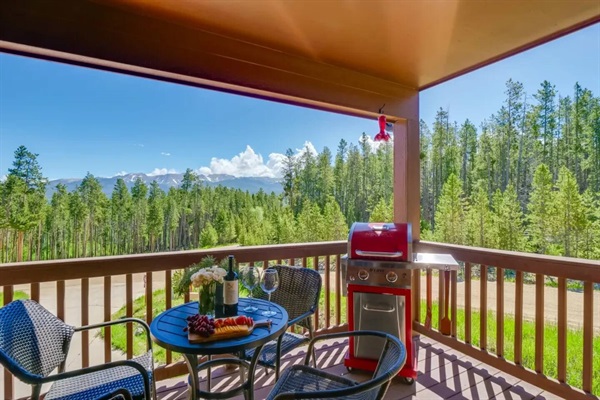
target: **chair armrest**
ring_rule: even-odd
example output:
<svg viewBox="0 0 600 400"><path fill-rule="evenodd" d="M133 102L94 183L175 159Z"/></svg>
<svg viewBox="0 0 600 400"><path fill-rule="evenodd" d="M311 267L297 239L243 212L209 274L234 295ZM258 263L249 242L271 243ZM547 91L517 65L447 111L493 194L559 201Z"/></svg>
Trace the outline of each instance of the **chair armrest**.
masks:
<svg viewBox="0 0 600 400"><path fill-rule="evenodd" d="M315 337L309 342L307 351L304 362L304 365L308 365L310 360L310 356L312 355L315 344L320 341L341 338L361 336L378 336L382 338L387 338L388 334L382 332L376 331L372 331L362 330L360 331L351 331L339 332L327 334L320 335Z"/></svg>
<svg viewBox="0 0 600 400"><path fill-rule="evenodd" d="M291 326L313 315L315 311L313 310L311 311L309 311L293 319L290 319L288 322L288 326Z"/></svg>
<svg viewBox="0 0 600 400"><path fill-rule="evenodd" d="M33 374L27 370L22 368L19 364L13 362L13 359L7 356L4 352L0 350L0 364L10 371L14 375L18 377L23 382L31 385L38 384L43 377L42 375Z"/></svg>
<svg viewBox="0 0 600 400"><path fill-rule="evenodd" d="M282 392L277 394L274 398L274 400L318 399L333 399L356 398L361 398L353 396L382 385L388 380L391 379L387 376L382 376L375 379L371 379L355 385L344 388L328 390L320 390L313 392ZM289 368L289 371L298 370L310 370L312 374L319 376L320 375L325 378L329 378L327 373L324 373L315 368L301 365L294 365ZM285 375L279 379L286 379Z"/></svg>
<svg viewBox="0 0 600 400"><path fill-rule="evenodd" d="M75 332L105 327L120 324L131 323L135 323L140 324L146 333L147 347L148 351L152 349L152 342L150 333L150 329L146 322L140 319L136 318L122 318L117 320L111 321L103 322L96 324L88 325L75 328Z"/></svg>
<svg viewBox="0 0 600 400"><path fill-rule="evenodd" d="M67 378L70 378L87 374L100 371L107 369L125 366L136 369L142 376L144 384L144 393L146 399L150 399L150 381L148 375L148 371L140 364L131 360L119 360L108 363L84 368L77 370L60 373L42 378L38 380L38 383L44 384Z"/></svg>
<svg viewBox="0 0 600 400"><path fill-rule="evenodd" d="M121 396L123 399L128 400L133 400L131 393L126 389L122 388L116 390L111 393L104 396L96 400L111 400L117 398L117 396Z"/></svg>

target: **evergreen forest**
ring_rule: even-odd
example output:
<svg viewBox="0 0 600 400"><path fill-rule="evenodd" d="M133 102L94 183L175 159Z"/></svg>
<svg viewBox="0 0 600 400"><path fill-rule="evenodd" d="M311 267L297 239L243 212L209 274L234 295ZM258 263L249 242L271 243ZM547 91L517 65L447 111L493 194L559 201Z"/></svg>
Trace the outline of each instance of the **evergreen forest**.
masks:
<svg viewBox="0 0 600 400"><path fill-rule="evenodd" d="M164 192L155 181L149 185L138 179L130 189L121 178L117 181L110 196L105 195L97 178L88 173L76 190L69 193L64 185L58 185L50 200L45 197L47 181L37 160L38 155L23 146L16 149L12 167L0 185L0 263L192 249L232 244L250 245L338 240L346 240L349 226L355 221L392 221L393 151L391 143L373 146L364 133L357 144L341 140L335 153L325 147L317 156L306 150L296 157L290 148L286 153L281 195L260 191L254 194L224 187L205 187L192 169L186 171L181 185ZM431 127L421 120L421 239L474 246L586 258L600 258L600 98L576 83L572 94L559 94L551 82L543 81L534 93L527 93L521 83L508 80L503 105L478 127L468 120L461 122L451 121L449 110L439 109Z"/></svg>

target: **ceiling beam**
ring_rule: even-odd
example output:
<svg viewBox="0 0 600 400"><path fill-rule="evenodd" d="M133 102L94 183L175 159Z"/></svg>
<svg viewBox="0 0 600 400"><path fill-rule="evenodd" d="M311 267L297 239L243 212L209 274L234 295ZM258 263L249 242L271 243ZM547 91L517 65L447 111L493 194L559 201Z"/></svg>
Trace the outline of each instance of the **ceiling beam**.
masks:
<svg viewBox="0 0 600 400"><path fill-rule="evenodd" d="M408 88L393 82L334 66L305 59L263 47L141 15L130 13L120 9L86 0L63 0L59 2L39 0L0 2L0 50L11 53L39 57L79 65L182 83L309 107L366 117L375 117L385 103L384 112L393 120L412 116L414 99L418 94L417 88Z"/></svg>

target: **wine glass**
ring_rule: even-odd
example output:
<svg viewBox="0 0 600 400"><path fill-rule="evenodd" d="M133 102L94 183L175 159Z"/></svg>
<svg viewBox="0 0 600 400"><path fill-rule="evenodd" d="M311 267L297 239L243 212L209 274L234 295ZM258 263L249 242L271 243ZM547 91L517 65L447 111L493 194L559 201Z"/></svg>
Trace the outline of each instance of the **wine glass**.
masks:
<svg viewBox="0 0 600 400"><path fill-rule="evenodd" d="M278 270L271 268L267 268L269 269L264 270L261 278L261 282L260 286L263 291L268 294L269 306L269 310L262 313L263 316L271 317L277 314L271 310L270 304L271 298L271 293L277 289L279 285L279 279Z"/></svg>
<svg viewBox="0 0 600 400"><path fill-rule="evenodd" d="M260 280L260 276L259 271L256 267L252 266L248 266L240 270L240 274L241 282L244 287L249 290L249 305L242 310L249 312L255 312L258 308L252 304L253 294L253 290L258 284Z"/></svg>

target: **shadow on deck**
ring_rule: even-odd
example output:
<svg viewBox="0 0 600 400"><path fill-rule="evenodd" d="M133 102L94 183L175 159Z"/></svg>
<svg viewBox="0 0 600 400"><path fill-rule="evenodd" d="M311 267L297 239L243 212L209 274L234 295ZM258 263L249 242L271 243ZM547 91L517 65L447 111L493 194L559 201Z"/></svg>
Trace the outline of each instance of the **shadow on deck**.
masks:
<svg viewBox="0 0 600 400"><path fill-rule="evenodd" d="M415 384L406 386L397 379L393 380L385 397L386 400L416 399L506 399L523 400L534 399L539 400L560 398L478 361L423 336L417 343L419 364L419 375ZM323 345L317 352L319 366L331 373L342 375L358 381L367 379L371 376L371 372L353 371L349 373L343 364L346 347L346 342L332 341ZM180 377L158 382L158 398L162 400L183 400L188 398L186 378ZM221 368L213 371L213 390L218 391L233 387L239 383L238 370ZM255 381L255 400L264 399L274 385L274 375L271 371L267 376L263 368L258 366ZM305 350L301 348L284 358L282 369L292 364L301 363ZM202 378L201 385L205 386L205 374ZM243 396L237 396L236 400L243 399Z"/></svg>

